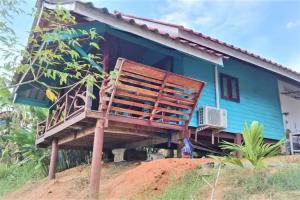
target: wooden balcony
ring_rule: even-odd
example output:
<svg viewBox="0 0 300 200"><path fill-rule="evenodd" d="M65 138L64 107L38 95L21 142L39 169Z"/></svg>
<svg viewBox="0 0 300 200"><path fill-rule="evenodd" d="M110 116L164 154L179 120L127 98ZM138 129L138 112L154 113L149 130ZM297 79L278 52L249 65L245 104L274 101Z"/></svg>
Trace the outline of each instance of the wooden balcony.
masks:
<svg viewBox="0 0 300 200"><path fill-rule="evenodd" d="M48 146L52 138L58 138L59 145L67 147L92 147L93 135L95 124L97 119L105 119L105 131L104 146L117 147L148 138L159 137L186 131L204 85L202 81L195 80L176 74L138 63L124 59L119 58L115 67L118 76L103 80L100 92L94 89L89 88L88 91L93 92L96 97L94 100L86 94L88 89L81 85L77 85L72 88L61 97L50 107L48 119L38 125L37 132L37 139L36 143L41 146ZM102 109L98 110L100 104Z"/></svg>

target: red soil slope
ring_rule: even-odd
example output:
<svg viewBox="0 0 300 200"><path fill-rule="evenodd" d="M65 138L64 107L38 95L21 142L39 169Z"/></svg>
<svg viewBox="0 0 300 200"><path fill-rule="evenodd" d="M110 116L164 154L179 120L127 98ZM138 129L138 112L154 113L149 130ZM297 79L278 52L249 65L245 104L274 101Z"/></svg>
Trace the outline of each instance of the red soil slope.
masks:
<svg viewBox="0 0 300 200"><path fill-rule="evenodd" d="M195 168L200 165L210 161L206 159L163 159L149 162L137 163L118 163L105 164L103 168L101 184L101 199L115 200L120 199L148 199L154 195L161 193L168 184L180 177L187 171ZM27 184L17 191L5 197L4 199L41 199L45 200L56 199L88 199L88 185L90 166L80 166L57 174L57 179L54 181L49 181L46 179L36 182Z"/></svg>

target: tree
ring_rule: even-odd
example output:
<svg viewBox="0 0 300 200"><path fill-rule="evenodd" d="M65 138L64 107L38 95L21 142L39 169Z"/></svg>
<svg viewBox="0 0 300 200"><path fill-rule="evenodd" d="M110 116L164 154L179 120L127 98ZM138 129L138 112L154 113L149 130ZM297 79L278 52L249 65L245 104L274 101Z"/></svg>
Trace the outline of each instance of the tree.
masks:
<svg viewBox="0 0 300 200"><path fill-rule="evenodd" d="M84 29L76 27L76 18L68 11L59 6L54 10L43 10L41 17L44 25L34 27L30 36L26 47L18 40L18 36L11 26L14 19L14 15L23 15L27 14L21 8L23 3L27 3L20 0L0 0L0 104L0 120L6 123L0 124L0 141L1 161L10 164L24 164L27 162L35 162L38 169L39 168L46 172L48 161L48 151L39 149L35 145L35 131L37 122L45 119L46 115L45 110L28 106L13 104L11 99L12 93L12 88L28 84L38 85L39 89L43 90L45 94L51 101L55 101L60 90L66 90L77 84L99 87L103 77L108 75L101 71L101 59L99 41L104 39L97 32L96 28ZM15 74L23 75L30 74L33 78L18 84L14 78ZM91 51L84 55L78 52L84 42ZM39 13L34 11L33 16L39 17ZM67 151L66 155L72 158L71 154ZM78 159L73 161L79 163ZM72 166L69 163L65 166Z"/></svg>
<svg viewBox="0 0 300 200"><path fill-rule="evenodd" d="M34 83L39 85L40 89L44 90L45 94L51 101L55 101L59 90L70 88L79 83L88 86L94 86L99 87L100 82L106 74L101 70L101 62L102 58L100 52L99 41L103 39L97 32L95 28L86 29L76 27L76 18L67 10L58 5L55 10L44 10L41 17L43 20L42 27L38 24L33 29L28 41L27 47L23 47L18 41L17 36L13 29L9 26L11 22L13 14L25 14L20 7L20 1L16 0L0 0L1 13L0 32L0 43L1 45L0 52L4 61L0 69L1 79L9 88L16 87L21 85ZM24 74L29 73L33 78L30 80L19 83L12 82L13 74ZM90 51L88 54L82 54L77 50L82 47L82 43L88 43ZM52 79L55 84L48 83L45 79Z"/></svg>

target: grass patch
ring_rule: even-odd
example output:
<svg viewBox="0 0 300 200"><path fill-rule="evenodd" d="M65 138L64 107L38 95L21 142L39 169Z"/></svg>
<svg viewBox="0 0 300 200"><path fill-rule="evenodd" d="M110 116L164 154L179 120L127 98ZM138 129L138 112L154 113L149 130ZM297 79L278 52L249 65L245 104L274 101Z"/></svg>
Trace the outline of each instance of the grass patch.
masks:
<svg viewBox="0 0 300 200"><path fill-rule="evenodd" d="M21 166L16 165L12 165L8 166L3 164L0 164L0 197L10 192L14 191L30 180L36 180L36 179L41 177L42 173L35 169L35 165L29 163Z"/></svg>
<svg viewBox="0 0 300 200"><path fill-rule="evenodd" d="M285 198L282 196L289 192L292 193L297 192L297 190L300 190L300 164L289 164L283 167L269 168L263 170L239 169L231 170L233 169L224 169L224 182L226 182L230 185L229 189L224 192L224 199L232 200L244 198L245 199L249 199L250 196L258 196L266 198Z"/></svg>
<svg viewBox="0 0 300 200"><path fill-rule="evenodd" d="M182 200L199 199L200 193L202 188L207 185L203 180L202 177L206 177L204 178L209 181L212 179L213 175L207 175L203 176L204 173L203 173L202 169L196 169L198 170L193 170L187 173L175 183L167 187L163 194L159 196L154 198L153 200ZM211 172L216 170L211 169Z"/></svg>

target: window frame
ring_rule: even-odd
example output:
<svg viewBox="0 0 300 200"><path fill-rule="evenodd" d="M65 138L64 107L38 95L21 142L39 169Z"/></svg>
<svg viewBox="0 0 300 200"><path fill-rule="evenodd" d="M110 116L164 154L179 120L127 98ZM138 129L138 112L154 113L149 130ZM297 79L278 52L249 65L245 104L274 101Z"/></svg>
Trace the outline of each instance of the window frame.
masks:
<svg viewBox="0 0 300 200"><path fill-rule="evenodd" d="M235 77L222 73L219 74L220 78L220 84L221 94L221 98L224 99L235 102L240 103L240 94L239 83L239 79ZM224 91L224 89L223 80L225 77L227 80L227 86L228 96L225 96ZM237 98L233 98L232 83L235 82L236 82L236 94Z"/></svg>

